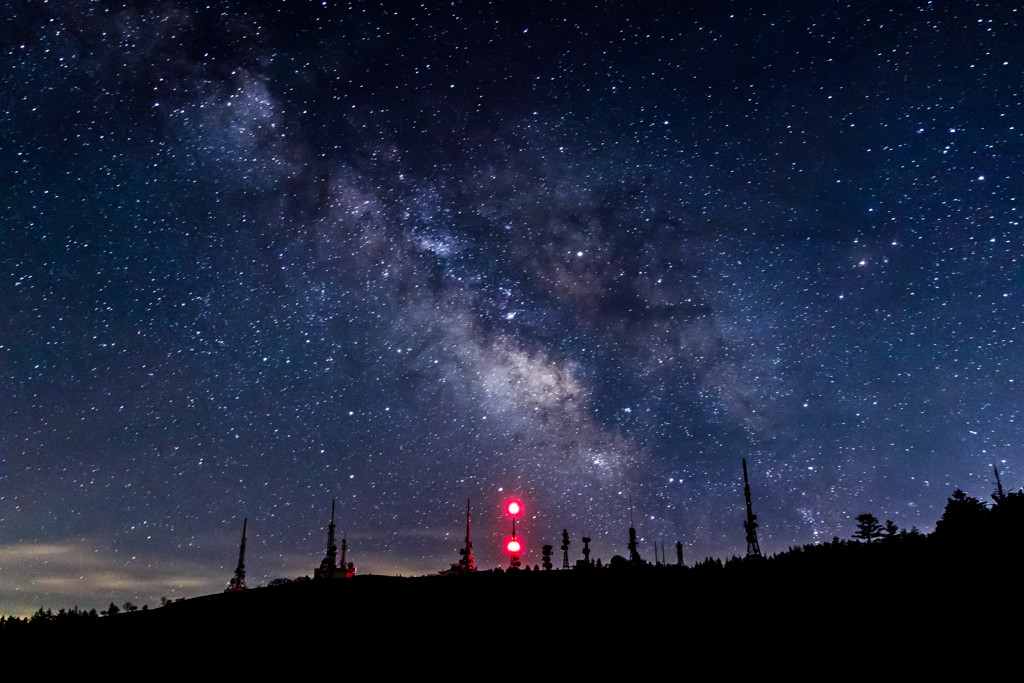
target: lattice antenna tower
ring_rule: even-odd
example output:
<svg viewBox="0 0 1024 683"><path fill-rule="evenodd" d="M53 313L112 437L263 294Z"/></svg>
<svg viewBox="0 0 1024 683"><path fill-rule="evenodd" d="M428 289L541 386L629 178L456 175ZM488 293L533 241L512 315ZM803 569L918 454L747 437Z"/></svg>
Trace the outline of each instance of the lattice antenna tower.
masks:
<svg viewBox="0 0 1024 683"><path fill-rule="evenodd" d="M335 531L336 527L335 522L335 511L336 501L332 499L332 509L331 520L328 529L327 547L325 556L320 567L321 571L326 573L327 578L333 578L334 573L338 566L337 561L337 557L338 553L337 549Z"/></svg>
<svg viewBox="0 0 1024 683"><path fill-rule="evenodd" d="M633 522L633 507L631 495L629 499L630 505L630 517L629 540L628 547L630 555L630 562L640 564L642 560L637 548L636 531Z"/></svg>
<svg viewBox="0 0 1024 683"><path fill-rule="evenodd" d="M758 542L756 532L757 525L756 521L757 517L752 511L751 495L748 478L746 462L745 457L742 461L744 480L744 492L746 507L746 519L744 526L746 537L747 548L746 553L747 557L762 557Z"/></svg>
<svg viewBox="0 0 1024 683"><path fill-rule="evenodd" d="M230 581L226 592L244 590L246 589L244 559L246 544L247 518L244 519L243 526L243 532L240 546L238 563L233 577Z"/></svg>
<svg viewBox="0 0 1024 683"><path fill-rule="evenodd" d="M470 534L470 500L467 498L466 532L465 547L460 550L461 558L459 564L461 571L466 572L475 572L476 568L474 559L472 555L472 544Z"/></svg>

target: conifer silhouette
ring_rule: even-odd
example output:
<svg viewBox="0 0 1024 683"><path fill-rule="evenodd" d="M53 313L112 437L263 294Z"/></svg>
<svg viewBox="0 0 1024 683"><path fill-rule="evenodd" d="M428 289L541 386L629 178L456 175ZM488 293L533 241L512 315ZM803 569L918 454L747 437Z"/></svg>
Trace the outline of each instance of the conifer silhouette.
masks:
<svg viewBox="0 0 1024 683"><path fill-rule="evenodd" d="M935 531L936 537L950 539L963 539L976 534L981 530L988 516L988 509L982 501L957 489L948 500L942 516L937 522Z"/></svg>
<svg viewBox="0 0 1024 683"><path fill-rule="evenodd" d="M853 538L865 541L870 544L872 540L881 536L883 528L878 519L873 515L869 513L863 513L855 518L857 522L857 531L853 534Z"/></svg>

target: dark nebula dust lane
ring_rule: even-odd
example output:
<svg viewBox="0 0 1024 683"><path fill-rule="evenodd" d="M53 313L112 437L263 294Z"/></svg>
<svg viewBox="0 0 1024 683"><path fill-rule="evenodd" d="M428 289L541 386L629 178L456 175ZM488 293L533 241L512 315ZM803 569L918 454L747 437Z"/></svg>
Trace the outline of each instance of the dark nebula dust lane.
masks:
<svg viewBox="0 0 1024 683"><path fill-rule="evenodd" d="M851 536L861 512L930 532L953 488L987 499L996 462L1008 488L1024 485L1021 351L1024 166L1024 61L1021 10L1009 3L787 3L785 8L652 2L637 8L605 3L108 3L22 2L6 10L0 71L0 614L198 595L223 589L235 564L243 517L249 519L249 585L311 573L323 554L331 499L360 573L433 573L458 560L466 498L473 501L475 555L482 568L505 565L503 500L521 496L526 563L539 564L541 544L590 535L594 558L625 554L631 502L642 555L682 540L687 561L743 553L742 457L748 461L763 551Z"/></svg>

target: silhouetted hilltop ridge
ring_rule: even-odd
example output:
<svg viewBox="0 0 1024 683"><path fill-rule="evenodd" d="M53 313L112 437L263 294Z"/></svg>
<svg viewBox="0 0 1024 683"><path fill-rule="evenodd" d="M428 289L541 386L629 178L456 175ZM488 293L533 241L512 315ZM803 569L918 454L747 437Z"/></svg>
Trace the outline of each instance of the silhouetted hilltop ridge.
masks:
<svg viewBox="0 0 1024 683"><path fill-rule="evenodd" d="M673 652L684 646L710 657L734 657L738 633L766 655L802 648L803 656L817 661L839 645L870 637L886 638L912 650L946 644L952 653L981 647L1017 631L997 628L967 628L968 624L1013 619L1022 555L1017 539L1024 522L1024 493L1000 494L989 507L957 490L950 499L935 533L926 535L881 524L867 513L858 517L858 542L837 539L825 544L796 547L774 556L703 560L693 565L657 565L621 558L600 569L593 566L567 571L501 570L410 578L364 575L333 579L280 581L267 587L227 592L174 602L157 609L118 612L104 616L75 611L3 621L0 635L7 646L45 643L65 648L151 647L156 642L179 648L207 648L228 638L256 638L272 645L271 654L341 640L351 652L373 651L385 642L396 652L429 657L457 646L468 652L498 655L511 639L518 642L546 633L570 634L593 651L617 646L627 634L652 651Z"/></svg>

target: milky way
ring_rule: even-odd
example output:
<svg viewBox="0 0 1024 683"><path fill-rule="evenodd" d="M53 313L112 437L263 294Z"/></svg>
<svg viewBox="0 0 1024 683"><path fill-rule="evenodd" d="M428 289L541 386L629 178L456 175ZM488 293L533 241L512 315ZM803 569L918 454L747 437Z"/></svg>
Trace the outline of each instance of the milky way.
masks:
<svg viewBox="0 0 1024 683"><path fill-rule="evenodd" d="M929 532L954 487L985 499L996 462L1011 489L1024 484L1021 351L1024 155L1022 12L1010 4L793 2L783 9L728 3L694 10L679 3L456 3L428 9L408 3L27 2L7 11L0 116L3 221L0 236L0 613L194 596L223 589L232 574L243 517L249 519L249 585L311 573L323 554L331 499L360 573L433 573L458 560L467 498L474 508L475 553L481 567L503 566L504 498L522 497L526 563L539 563L541 544L589 535L597 558L625 553L631 511L647 560L658 543L684 542L687 562L744 552L741 458L748 459L764 551L851 536L862 511Z"/></svg>

